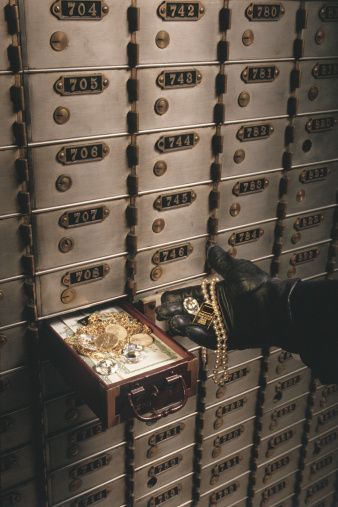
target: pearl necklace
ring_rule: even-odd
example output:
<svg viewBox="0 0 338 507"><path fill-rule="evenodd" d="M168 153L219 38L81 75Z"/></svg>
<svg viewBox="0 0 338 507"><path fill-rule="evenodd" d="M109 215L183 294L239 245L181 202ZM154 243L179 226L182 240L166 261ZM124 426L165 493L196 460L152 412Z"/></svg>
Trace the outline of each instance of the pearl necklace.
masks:
<svg viewBox="0 0 338 507"><path fill-rule="evenodd" d="M216 335L217 345L214 369L213 370L213 379L216 384L223 386L226 382L228 378L228 357L227 344L228 338L219 306L216 293L216 283L220 281L215 275L214 277L204 279L201 286L205 303L211 305L213 309L214 315L212 324Z"/></svg>

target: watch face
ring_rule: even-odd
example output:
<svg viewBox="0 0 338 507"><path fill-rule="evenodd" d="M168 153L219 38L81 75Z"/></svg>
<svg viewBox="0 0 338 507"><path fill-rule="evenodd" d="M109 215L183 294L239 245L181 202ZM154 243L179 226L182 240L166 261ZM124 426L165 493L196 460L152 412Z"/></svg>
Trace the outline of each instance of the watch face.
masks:
<svg viewBox="0 0 338 507"><path fill-rule="evenodd" d="M195 315L197 314L200 308L197 300L191 297L189 297L184 299L183 304L184 309L190 314Z"/></svg>

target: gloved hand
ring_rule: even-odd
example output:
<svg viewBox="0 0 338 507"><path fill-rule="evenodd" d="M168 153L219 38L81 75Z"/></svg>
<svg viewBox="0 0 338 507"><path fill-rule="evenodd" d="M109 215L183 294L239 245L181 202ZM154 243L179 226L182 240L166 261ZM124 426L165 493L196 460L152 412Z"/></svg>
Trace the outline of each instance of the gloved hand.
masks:
<svg viewBox="0 0 338 507"><path fill-rule="evenodd" d="M216 245L209 248L207 258L209 264L224 279L217 283L216 290L218 302L229 337L228 349L239 349L261 347L273 345L285 347L286 341L292 324L289 300L290 295L298 280L292 280L282 281L276 278L272 278L250 261L234 259L220 247ZM208 329L204 326L193 323L194 315L190 315L185 309L183 303L184 299L191 297L197 300L200 306L204 301L200 285L166 292L162 296L160 306L156 309L158 320L167 320L172 333L188 337L200 345L212 349L216 349L216 336L212 326Z"/></svg>

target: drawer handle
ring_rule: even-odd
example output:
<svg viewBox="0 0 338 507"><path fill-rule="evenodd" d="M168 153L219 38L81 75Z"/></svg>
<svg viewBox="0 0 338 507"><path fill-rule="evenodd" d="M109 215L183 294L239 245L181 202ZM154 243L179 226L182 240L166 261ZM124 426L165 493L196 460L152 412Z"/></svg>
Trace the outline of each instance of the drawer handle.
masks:
<svg viewBox="0 0 338 507"><path fill-rule="evenodd" d="M132 411L135 417L143 422L153 422L158 420L163 417L165 417L178 411L186 405L188 395L185 382L182 375L177 374L172 376L165 379L165 382L170 386L178 382L182 392L181 400L170 405L161 410L157 410L153 411L152 415L147 416L141 415L134 403L134 397L142 394L147 395L146 391L143 386L138 388L134 389L128 393L128 400Z"/></svg>

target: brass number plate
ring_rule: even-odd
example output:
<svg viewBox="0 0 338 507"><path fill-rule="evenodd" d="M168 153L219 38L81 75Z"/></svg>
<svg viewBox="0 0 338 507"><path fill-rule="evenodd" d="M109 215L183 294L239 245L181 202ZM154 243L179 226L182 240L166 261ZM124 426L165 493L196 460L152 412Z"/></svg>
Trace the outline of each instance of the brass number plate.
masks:
<svg viewBox="0 0 338 507"><path fill-rule="evenodd" d="M82 477L92 472L94 472L106 466L111 462L112 456L110 455L104 455L90 462L75 468L70 471L70 476L74 479L80 477Z"/></svg>
<svg viewBox="0 0 338 507"><path fill-rule="evenodd" d="M310 119L306 124L306 128L307 132L312 133L314 133L326 131L330 130L334 128L336 124L336 121L334 117L322 117L320 118Z"/></svg>
<svg viewBox="0 0 338 507"><path fill-rule="evenodd" d="M62 284L68 287L73 286L81 285L103 279L107 275L110 270L109 266L106 264L101 264L93 266L68 272L62 278Z"/></svg>
<svg viewBox="0 0 338 507"><path fill-rule="evenodd" d="M238 482L237 481L225 487L219 491L211 495L213 497L214 497L216 502L219 502L221 499L234 493L238 490L240 486Z"/></svg>
<svg viewBox="0 0 338 507"><path fill-rule="evenodd" d="M293 255L290 259L290 264L295 265L303 264L314 260L319 256L320 252L320 250L316 248L308 250L307 250Z"/></svg>
<svg viewBox="0 0 338 507"><path fill-rule="evenodd" d="M59 0L54 2L51 8L51 12L60 20L101 20L109 11L108 6L101 0Z"/></svg>
<svg viewBox="0 0 338 507"><path fill-rule="evenodd" d="M201 73L195 69L189 69L187 70L168 71L163 71L157 78L157 84L163 89L167 89L186 88L193 87L200 83L202 79Z"/></svg>
<svg viewBox="0 0 338 507"><path fill-rule="evenodd" d="M180 454L179 455L164 462L154 467L151 467L148 473L149 476L157 476L166 471L173 468L174 467L179 465L183 458Z"/></svg>
<svg viewBox="0 0 338 507"><path fill-rule="evenodd" d="M312 70L312 74L315 78L319 79L336 78L338 77L338 64L336 63L327 63L325 64L321 63L321 64L317 63L313 68Z"/></svg>
<svg viewBox="0 0 338 507"><path fill-rule="evenodd" d="M233 194L237 196L253 194L254 193L260 192L266 189L269 183L269 180L265 178L257 178L259 179L255 179L236 183L233 188Z"/></svg>
<svg viewBox="0 0 338 507"><path fill-rule="evenodd" d="M154 446L162 442L162 441L170 439L175 437L181 434L185 427L185 423L181 423L178 425L163 431L154 434L149 438L148 442L150 446Z"/></svg>
<svg viewBox="0 0 338 507"><path fill-rule="evenodd" d="M242 231L237 233L233 233L230 237L228 241L231 246L235 246L259 240L264 234L264 230L260 228L254 228L256 229L245 230L247 231Z"/></svg>
<svg viewBox="0 0 338 507"><path fill-rule="evenodd" d="M152 261L155 265L169 263L178 260L187 258L192 252L193 248L190 243L186 243L175 247L159 250L152 256Z"/></svg>
<svg viewBox="0 0 338 507"><path fill-rule="evenodd" d="M171 194L161 195L155 200L154 204L154 208L159 211L163 211L175 208L179 208L189 206L194 202L196 198L196 194L192 191L187 191L181 192Z"/></svg>
<svg viewBox="0 0 338 507"><path fill-rule="evenodd" d="M197 1L198 2L177 2L164 1L158 8L158 15L165 21L197 21L205 14L205 9L201 2Z"/></svg>
<svg viewBox="0 0 338 507"><path fill-rule="evenodd" d="M269 124L260 124L258 125L244 126L239 129L237 133L237 138L242 142L260 140L268 138L274 132L274 128Z"/></svg>
<svg viewBox="0 0 338 507"><path fill-rule="evenodd" d="M75 145L64 147L58 152L56 157L58 161L64 165L70 165L79 163L99 161L103 159L109 152L109 147L104 143L94 143L96 144L80 145Z"/></svg>
<svg viewBox="0 0 338 507"><path fill-rule="evenodd" d="M241 79L246 83L250 84L250 83L273 82L279 74L279 70L276 65L267 66L251 66L247 67L242 71L241 75Z"/></svg>
<svg viewBox="0 0 338 507"><path fill-rule="evenodd" d="M302 230L318 226L319 225L323 222L324 218L322 214L313 214L315 215L310 215L297 218L295 222L294 227L296 230Z"/></svg>
<svg viewBox="0 0 338 507"><path fill-rule="evenodd" d="M163 153L175 151L179 151L193 148L197 144L199 140L199 136L193 132L187 132L189 133L178 134L180 135L163 136L158 139L155 146L157 150Z"/></svg>
<svg viewBox="0 0 338 507"><path fill-rule="evenodd" d="M111 490L107 488L104 489L96 492L89 495L80 497L79 499L72 502L71 507L80 507L92 505L108 498L108 497L111 492Z"/></svg>
<svg viewBox="0 0 338 507"><path fill-rule="evenodd" d="M338 6L336 5L325 5L320 9L319 14L319 16L322 21L327 22L337 22L338 20Z"/></svg>
<svg viewBox="0 0 338 507"><path fill-rule="evenodd" d="M302 171L302 172L299 177L300 182L304 184L318 181L322 181L326 179L329 173L329 169L326 167L322 167L318 168L315 168L309 169Z"/></svg>
<svg viewBox="0 0 338 507"><path fill-rule="evenodd" d="M67 229L101 222L108 216L110 212L108 208L104 206L99 206L101 207L97 207L80 210L70 211L65 212L59 219L59 225Z"/></svg>
<svg viewBox="0 0 338 507"><path fill-rule="evenodd" d="M177 485L155 497L152 497L148 502L147 506L150 507L156 507L165 503L181 493L182 489L181 485Z"/></svg>
<svg viewBox="0 0 338 507"><path fill-rule="evenodd" d="M108 87L109 83L108 79L104 75L100 74L96 74L94 75L66 76L62 76L55 82L54 87L56 92L63 96L81 95L94 94L98 94L103 93L104 89Z"/></svg>
<svg viewBox="0 0 338 507"><path fill-rule="evenodd" d="M274 4L250 4L247 8L245 12L247 18L251 21L279 21L284 13L285 13L285 9L281 3L276 3Z"/></svg>
<svg viewBox="0 0 338 507"><path fill-rule="evenodd" d="M219 465L215 466L212 470L213 475L218 475L234 467L239 464L242 460L244 458L240 454L228 459L227 459Z"/></svg>

